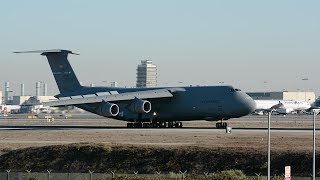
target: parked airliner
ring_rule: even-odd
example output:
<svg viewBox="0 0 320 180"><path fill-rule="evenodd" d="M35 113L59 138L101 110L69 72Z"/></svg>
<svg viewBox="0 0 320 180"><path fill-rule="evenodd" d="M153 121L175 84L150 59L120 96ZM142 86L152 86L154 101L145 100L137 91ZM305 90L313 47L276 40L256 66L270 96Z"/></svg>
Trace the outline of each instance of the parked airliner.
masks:
<svg viewBox="0 0 320 180"><path fill-rule="evenodd" d="M47 106L62 106L73 105L82 109L102 116L120 120L128 121L127 126L130 127L182 127L182 121L198 120L217 121L222 121L215 124L217 128L225 128L228 124L222 120L241 117L249 114L256 109L256 105L253 99L240 90L229 86L206 86L184 87L168 87L146 88L129 88L107 87L88 87L80 85L78 80L67 58L69 54L76 54L71 51L58 49L56 50L44 50L36 51L14 52L17 53L39 53L47 57L50 66L59 89L60 94L54 96L60 100L44 103Z"/></svg>
<svg viewBox="0 0 320 180"><path fill-rule="evenodd" d="M312 106L307 102L303 101L289 100L255 100L256 104L256 108L255 112L258 114L263 114L264 111L268 111L272 109L274 110L274 112L281 114L285 114L283 115L296 111L306 111Z"/></svg>

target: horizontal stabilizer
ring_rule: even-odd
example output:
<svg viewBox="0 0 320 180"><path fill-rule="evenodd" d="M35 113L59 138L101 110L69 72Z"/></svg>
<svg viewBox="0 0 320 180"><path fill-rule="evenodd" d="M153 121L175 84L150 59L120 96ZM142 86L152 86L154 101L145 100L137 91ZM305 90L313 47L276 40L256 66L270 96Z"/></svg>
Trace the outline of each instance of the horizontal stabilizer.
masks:
<svg viewBox="0 0 320 180"><path fill-rule="evenodd" d="M73 52L69 50L56 49L52 49L50 50L38 50L30 51L26 51L12 52L15 53L40 53L45 55L47 53L59 53L66 52L70 54L78 55L80 54L74 53Z"/></svg>

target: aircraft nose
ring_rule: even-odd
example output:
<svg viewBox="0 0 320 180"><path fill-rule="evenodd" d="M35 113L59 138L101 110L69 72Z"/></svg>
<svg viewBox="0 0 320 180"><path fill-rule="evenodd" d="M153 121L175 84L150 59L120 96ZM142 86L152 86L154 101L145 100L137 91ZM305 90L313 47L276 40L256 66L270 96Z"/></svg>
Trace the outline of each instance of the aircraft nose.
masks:
<svg viewBox="0 0 320 180"><path fill-rule="evenodd" d="M243 95L240 102L241 104L241 111L240 113L244 116L249 114L253 112L256 108L256 104L254 100L249 96L245 94L246 95Z"/></svg>
<svg viewBox="0 0 320 180"><path fill-rule="evenodd" d="M248 97L250 96L246 97L246 102L247 108L246 106L247 110L248 114L249 114L256 110L256 104L254 100L250 97Z"/></svg>

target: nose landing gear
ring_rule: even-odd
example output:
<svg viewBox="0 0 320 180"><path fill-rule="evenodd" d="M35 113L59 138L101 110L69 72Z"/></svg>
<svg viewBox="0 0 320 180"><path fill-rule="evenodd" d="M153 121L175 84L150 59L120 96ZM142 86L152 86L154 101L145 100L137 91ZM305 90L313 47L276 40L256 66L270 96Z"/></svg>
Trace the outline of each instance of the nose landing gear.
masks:
<svg viewBox="0 0 320 180"><path fill-rule="evenodd" d="M217 122L216 124L216 128L219 129L224 129L229 125L225 122L222 122L222 119L221 122Z"/></svg>

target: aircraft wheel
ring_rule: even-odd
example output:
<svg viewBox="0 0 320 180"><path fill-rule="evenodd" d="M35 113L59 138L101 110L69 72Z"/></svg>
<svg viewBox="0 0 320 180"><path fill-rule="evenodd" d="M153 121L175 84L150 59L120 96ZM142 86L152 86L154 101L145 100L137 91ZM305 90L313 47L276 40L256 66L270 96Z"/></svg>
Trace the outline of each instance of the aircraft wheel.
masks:
<svg viewBox="0 0 320 180"><path fill-rule="evenodd" d="M174 123L172 122L168 122L168 128L173 128L174 127Z"/></svg>
<svg viewBox="0 0 320 180"><path fill-rule="evenodd" d="M216 124L216 128L219 129L223 128L222 127L222 123L221 122L217 122Z"/></svg>
<svg viewBox="0 0 320 180"><path fill-rule="evenodd" d="M134 127L137 128L142 128L142 123L134 123Z"/></svg>
<svg viewBox="0 0 320 180"><path fill-rule="evenodd" d="M152 122L151 125L152 128L158 128L159 126L160 125L156 122Z"/></svg>
<svg viewBox="0 0 320 180"><path fill-rule="evenodd" d="M226 122L224 122L222 128L224 128L224 129L228 126Z"/></svg>
<svg viewBox="0 0 320 180"><path fill-rule="evenodd" d="M159 122L159 127L162 128L166 128L167 127L166 122Z"/></svg>
<svg viewBox="0 0 320 180"><path fill-rule="evenodd" d="M134 126L134 124L132 123L127 123L127 128L133 128Z"/></svg>
<svg viewBox="0 0 320 180"><path fill-rule="evenodd" d="M150 128L151 126L151 124L149 123L143 123L143 128Z"/></svg>

